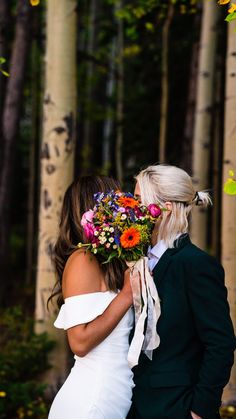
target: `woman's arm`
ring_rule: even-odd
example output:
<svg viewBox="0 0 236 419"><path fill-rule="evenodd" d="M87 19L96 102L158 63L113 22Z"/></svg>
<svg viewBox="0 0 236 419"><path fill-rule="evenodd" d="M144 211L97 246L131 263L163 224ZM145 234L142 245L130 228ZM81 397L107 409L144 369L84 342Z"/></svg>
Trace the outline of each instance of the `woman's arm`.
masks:
<svg viewBox="0 0 236 419"><path fill-rule="evenodd" d="M129 269L125 273L125 279L123 288L119 293L112 301L103 313L89 323L77 325L67 330L68 339L70 347L73 353L81 357L85 356L89 352L106 338L110 334L120 321L132 304L132 294L129 277ZM104 285L103 275L96 259L91 253L79 252L75 252L70 258L66 266L63 277L63 296L66 298L77 295L103 291Z"/></svg>

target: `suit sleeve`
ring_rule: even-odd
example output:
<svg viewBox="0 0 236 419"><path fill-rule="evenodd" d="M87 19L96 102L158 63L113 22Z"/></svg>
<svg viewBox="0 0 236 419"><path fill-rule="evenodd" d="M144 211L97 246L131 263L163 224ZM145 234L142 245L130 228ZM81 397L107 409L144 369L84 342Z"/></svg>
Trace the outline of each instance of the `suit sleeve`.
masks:
<svg viewBox="0 0 236 419"><path fill-rule="evenodd" d="M224 283L224 271L221 265L215 259L202 252L192 263L192 276L189 271L187 279L187 291L197 333L203 345L204 353L197 384L194 386L191 410L203 418L212 416L218 411L221 404L221 398L224 386L228 383L230 377L230 373L234 360L234 351L236 346L236 342L227 299L227 290Z"/></svg>

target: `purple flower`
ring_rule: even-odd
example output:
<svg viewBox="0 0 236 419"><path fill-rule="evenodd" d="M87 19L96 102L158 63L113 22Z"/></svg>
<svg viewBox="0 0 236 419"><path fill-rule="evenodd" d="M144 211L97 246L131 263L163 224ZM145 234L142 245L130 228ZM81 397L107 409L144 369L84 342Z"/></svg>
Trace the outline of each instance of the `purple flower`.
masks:
<svg viewBox="0 0 236 419"><path fill-rule="evenodd" d="M148 209L152 217L157 218L161 215L161 210L159 206L155 204L150 204L148 207Z"/></svg>

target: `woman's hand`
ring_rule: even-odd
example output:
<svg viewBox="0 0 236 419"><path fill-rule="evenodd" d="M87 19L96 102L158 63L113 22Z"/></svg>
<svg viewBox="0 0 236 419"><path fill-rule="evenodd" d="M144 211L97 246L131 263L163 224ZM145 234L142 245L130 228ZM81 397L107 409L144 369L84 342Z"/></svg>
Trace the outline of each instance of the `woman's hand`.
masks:
<svg viewBox="0 0 236 419"><path fill-rule="evenodd" d="M202 418L193 412L191 411L192 418L195 419L202 419Z"/></svg>

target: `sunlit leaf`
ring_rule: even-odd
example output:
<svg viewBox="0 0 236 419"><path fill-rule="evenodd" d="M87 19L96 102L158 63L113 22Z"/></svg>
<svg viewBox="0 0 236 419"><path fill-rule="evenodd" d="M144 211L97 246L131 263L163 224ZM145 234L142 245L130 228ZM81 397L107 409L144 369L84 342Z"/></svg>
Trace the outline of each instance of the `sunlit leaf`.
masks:
<svg viewBox="0 0 236 419"><path fill-rule="evenodd" d="M3 70L0 70L4 76L8 77L11 75L9 73Z"/></svg>
<svg viewBox="0 0 236 419"><path fill-rule="evenodd" d="M228 13L234 13L236 10L236 4L235 3L231 3L231 5L229 9L228 8Z"/></svg>
<svg viewBox="0 0 236 419"><path fill-rule="evenodd" d="M224 192L229 195L236 195L236 181L234 179L231 178L227 179L227 180L224 185Z"/></svg>
<svg viewBox="0 0 236 419"><path fill-rule="evenodd" d="M6 59L4 57L0 57L0 64L2 64L6 62Z"/></svg>
<svg viewBox="0 0 236 419"><path fill-rule="evenodd" d="M123 52L124 56L128 57L133 56L135 56L139 54L141 50L140 46L135 44L136 45L132 45L124 48Z"/></svg>
<svg viewBox="0 0 236 419"><path fill-rule="evenodd" d="M150 22L146 22L145 25L146 29L151 32L154 32L154 25Z"/></svg>
<svg viewBox="0 0 236 419"><path fill-rule="evenodd" d="M30 0L31 5L34 6L38 6L40 4L40 0Z"/></svg>
<svg viewBox="0 0 236 419"><path fill-rule="evenodd" d="M231 1L229 0L218 0L218 4L223 5L227 4Z"/></svg>
<svg viewBox="0 0 236 419"><path fill-rule="evenodd" d="M234 177L234 171L233 170L229 170L229 176Z"/></svg>
<svg viewBox="0 0 236 419"><path fill-rule="evenodd" d="M232 13L229 13L227 17L226 16L225 21L230 22L236 19L236 11Z"/></svg>

